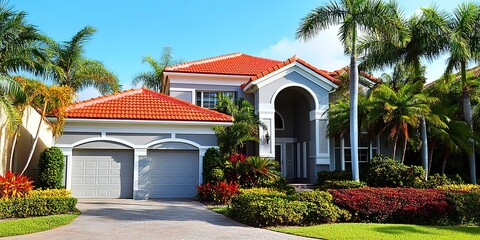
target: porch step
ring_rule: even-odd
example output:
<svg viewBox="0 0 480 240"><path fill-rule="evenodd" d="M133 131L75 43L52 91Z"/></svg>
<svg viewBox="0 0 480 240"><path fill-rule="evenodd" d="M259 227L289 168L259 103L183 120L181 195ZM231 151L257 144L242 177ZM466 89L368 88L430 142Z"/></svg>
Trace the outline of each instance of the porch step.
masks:
<svg viewBox="0 0 480 240"><path fill-rule="evenodd" d="M313 191L315 189L315 185L311 184L297 183L295 184L288 184L294 187L296 192L311 191Z"/></svg>

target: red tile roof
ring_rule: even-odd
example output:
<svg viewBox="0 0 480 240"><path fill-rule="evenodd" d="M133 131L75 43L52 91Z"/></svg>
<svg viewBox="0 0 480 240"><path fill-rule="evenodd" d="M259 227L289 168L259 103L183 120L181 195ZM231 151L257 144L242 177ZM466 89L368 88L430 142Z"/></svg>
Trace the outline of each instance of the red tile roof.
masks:
<svg viewBox="0 0 480 240"><path fill-rule="evenodd" d="M143 88L139 89L133 89L115 94L100 97L73 104L67 108L67 118L105 119L151 120L170 121L197 121L220 122L232 122L232 117L215 111L200 107L190 103L162 94Z"/></svg>
<svg viewBox="0 0 480 240"><path fill-rule="evenodd" d="M224 55L176 65L165 68L166 72L200 73L209 74L239 75L252 76L264 71L271 67L280 63L280 61L256 57L241 53L230 54Z"/></svg>
<svg viewBox="0 0 480 240"><path fill-rule="evenodd" d="M342 68L329 73L330 76L336 78L344 73L349 71L349 67L344 67ZM360 73L362 76L375 83L379 83L380 81L379 79L363 71L360 71Z"/></svg>

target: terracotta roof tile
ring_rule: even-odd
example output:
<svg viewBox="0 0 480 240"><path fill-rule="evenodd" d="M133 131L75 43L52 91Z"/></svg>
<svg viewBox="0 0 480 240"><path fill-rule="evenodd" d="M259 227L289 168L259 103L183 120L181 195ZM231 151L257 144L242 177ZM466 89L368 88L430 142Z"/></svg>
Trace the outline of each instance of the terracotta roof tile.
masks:
<svg viewBox="0 0 480 240"><path fill-rule="evenodd" d="M220 122L232 122L232 117L215 111L200 107L190 103L162 94L143 88L139 89L133 89L111 95L95 98L81 102L75 103L67 108L67 118L107 119L151 120L168 121L197 121Z"/></svg>
<svg viewBox="0 0 480 240"><path fill-rule="evenodd" d="M329 72L329 75L335 78L339 77L338 76L343 74L349 70L349 67L343 67L343 68L336 70L332 72ZM360 73L362 76L375 83L379 83L380 81L379 79L363 71L360 71Z"/></svg>

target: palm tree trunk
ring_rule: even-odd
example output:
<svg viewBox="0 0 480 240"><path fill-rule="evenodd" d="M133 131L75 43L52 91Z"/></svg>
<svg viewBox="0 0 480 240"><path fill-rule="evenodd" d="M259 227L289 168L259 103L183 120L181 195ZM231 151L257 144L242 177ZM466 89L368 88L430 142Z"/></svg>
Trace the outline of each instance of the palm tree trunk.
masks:
<svg viewBox="0 0 480 240"><path fill-rule="evenodd" d="M424 116L421 120L421 137L422 143L421 156L423 168L424 169L426 173L425 176L425 180L427 180L429 172L428 163L428 147L427 130L426 121Z"/></svg>
<svg viewBox="0 0 480 240"><path fill-rule="evenodd" d="M401 162L403 165L406 153L407 146L408 140L407 138L404 138L402 153Z"/></svg>
<svg viewBox="0 0 480 240"><path fill-rule="evenodd" d="M18 130L19 129L15 130L14 134L14 138L13 138L11 150L9 160L9 166L8 170L12 171L13 167L13 159L16 146L18 134Z"/></svg>
<svg viewBox="0 0 480 240"><path fill-rule="evenodd" d="M446 163L450 155L450 150L449 152L448 148L445 148L443 156L442 168L441 173L443 176L445 173Z"/></svg>
<svg viewBox="0 0 480 240"><path fill-rule="evenodd" d="M36 148L36 146L38 142L40 129L43 121L47 105L47 102L49 101L45 101L42 113L40 119L37 129L34 141L29 155L27 159L27 162L24 168L20 174L23 175L30 163Z"/></svg>
<svg viewBox="0 0 480 240"><path fill-rule="evenodd" d="M461 62L461 66L462 88L463 111L465 121L473 132L473 124L471 112L471 105L470 98L467 87L466 86L466 64L465 62ZM476 184L476 173L475 154L474 143L473 139L470 139L471 149L470 153L469 154L469 165L471 182L472 184Z"/></svg>
<svg viewBox="0 0 480 240"><path fill-rule="evenodd" d="M355 23L352 30L352 47L351 52L350 75L350 132L351 154L352 176L352 180L356 181L360 181L359 174L358 146L358 81L358 70L356 54L356 28Z"/></svg>
<svg viewBox="0 0 480 240"><path fill-rule="evenodd" d="M396 155L397 145L399 135L398 133L395 137L393 149L393 153L392 158L395 159L396 159Z"/></svg>

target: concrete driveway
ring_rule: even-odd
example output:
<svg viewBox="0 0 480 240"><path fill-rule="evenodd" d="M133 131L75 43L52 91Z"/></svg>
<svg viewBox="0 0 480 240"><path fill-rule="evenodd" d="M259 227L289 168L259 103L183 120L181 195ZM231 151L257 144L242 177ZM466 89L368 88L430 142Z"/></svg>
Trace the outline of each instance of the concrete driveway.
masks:
<svg viewBox="0 0 480 240"><path fill-rule="evenodd" d="M210 239L308 239L261 229L249 227L234 221L222 215L212 212L198 202L182 200L146 200L142 201L126 199L102 200L80 200L77 206L83 213L69 225L43 232L4 239L27 239L31 240L38 239Z"/></svg>

